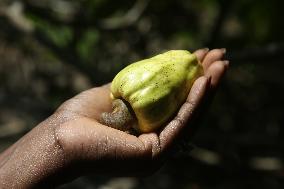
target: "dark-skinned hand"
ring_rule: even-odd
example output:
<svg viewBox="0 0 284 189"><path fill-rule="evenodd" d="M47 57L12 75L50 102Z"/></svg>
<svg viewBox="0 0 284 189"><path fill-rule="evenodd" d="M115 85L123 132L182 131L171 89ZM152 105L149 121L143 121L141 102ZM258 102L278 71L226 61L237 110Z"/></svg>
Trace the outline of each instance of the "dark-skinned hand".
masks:
<svg viewBox="0 0 284 189"><path fill-rule="evenodd" d="M156 133L149 133L136 136L103 125L98 121L102 112L111 112L110 88L109 84L91 89L83 92L65 102L57 109L55 113L33 129L0 155L0 188L13 188L52 187L66 182L84 174L104 174L122 176L148 175L158 169L167 158L167 152L169 152L182 133L186 135L187 127L191 127L193 115L200 109L204 101L215 89L218 85L228 66L228 61L221 60L225 53L225 49L215 49L210 51L207 49L200 49L195 52L204 69L204 75L195 81L186 101L181 107L176 116L168 122L164 129Z"/></svg>

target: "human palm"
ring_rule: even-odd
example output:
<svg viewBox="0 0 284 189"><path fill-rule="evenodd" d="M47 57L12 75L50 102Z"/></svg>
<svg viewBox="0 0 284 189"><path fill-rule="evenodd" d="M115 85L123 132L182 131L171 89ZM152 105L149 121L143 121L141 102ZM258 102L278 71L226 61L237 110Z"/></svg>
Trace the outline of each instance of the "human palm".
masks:
<svg viewBox="0 0 284 189"><path fill-rule="evenodd" d="M119 175L131 175L148 174L160 167L168 152L173 146L181 134L187 132L187 128L192 127L192 119L204 103L205 97L212 94L228 66L228 61L222 61L225 49L216 49L208 52L208 49L200 49L195 52L204 69L204 75L197 79L193 85L186 101L181 107L176 116L159 132L148 133L135 136L119 130L104 125L99 122L101 114L101 112L111 112L110 88L109 84L91 89L83 92L62 104L53 115L41 123L21 139L0 155L0 182L3 186L26 187L49 184L54 185L65 182L65 181L87 173L103 173Z"/></svg>
<svg viewBox="0 0 284 189"><path fill-rule="evenodd" d="M171 147L181 133L190 122L193 114L199 109L199 105L208 91L216 87L227 66L227 62L221 60L225 52L224 49L217 49L207 52L204 48L195 52L203 66L205 74L195 82L186 101L183 105L174 119L170 121L160 133L155 132L143 134L136 136L114 129L104 125L99 122L101 113L111 111L110 88L110 84L88 90L78 95L64 103L57 111L70 116L72 120L59 125L56 130L61 143L64 147L66 153L71 157L81 160L90 161L94 163L93 165L98 169L98 164L103 166L102 169L109 172L123 174L130 174L142 172L148 172L149 166L144 167L146 161L148 166L150 162L156 162L152 165L159 165L161 158ZM111 166L107 170L108 165L102 165L100 160L111 162L112 161L122 161ZM135 160L135 166L130 160ZM91 164L87 164L88 170Z"/></svg>

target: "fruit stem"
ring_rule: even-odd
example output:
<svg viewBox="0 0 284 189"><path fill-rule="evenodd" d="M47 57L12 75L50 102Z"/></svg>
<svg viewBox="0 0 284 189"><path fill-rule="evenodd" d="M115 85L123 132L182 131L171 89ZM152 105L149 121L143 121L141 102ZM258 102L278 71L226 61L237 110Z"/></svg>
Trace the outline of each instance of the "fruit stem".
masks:
<svg viewBox="0 0 284 189"><path fill-rule="evenodd" d="M134 123L136 122L136 118L134 113L128 102L122 99L117 99L112 101L112 112L103 112L101 115L101 123L110 127L124 131L130 131Z"/></svg>

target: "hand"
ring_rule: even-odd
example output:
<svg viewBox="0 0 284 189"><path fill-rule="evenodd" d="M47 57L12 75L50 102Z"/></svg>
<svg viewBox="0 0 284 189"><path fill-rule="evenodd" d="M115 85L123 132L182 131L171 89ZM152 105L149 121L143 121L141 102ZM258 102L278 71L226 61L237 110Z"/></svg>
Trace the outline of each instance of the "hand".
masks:
<svg viewBox="0 0 284 189"><path fill-rule="evenodd" d="M199 109L204 100L206 95L210 94L218 85L228 66L228 61L221 60L225 53L225 49L216 49L208 52L208 49L202 49L195 52L205 71L204 75L196 80L188 96L187 100L182 106L174 119L170 121L164 129L159 133L149 133L138 136L131 135L126 133L101 124L98 121L102 112L107 112L111 111L111 102L109 96L110 93L109 84L88 90L83 92L62 104L54 114L36 127L7 150L0 155L0 186L12 188L21 187L56 185L62 183L81 175L89 173L102 173L120 175L131 175L148 174L160 167L168 152L179 137L190 125L193 117Z"/></svg>

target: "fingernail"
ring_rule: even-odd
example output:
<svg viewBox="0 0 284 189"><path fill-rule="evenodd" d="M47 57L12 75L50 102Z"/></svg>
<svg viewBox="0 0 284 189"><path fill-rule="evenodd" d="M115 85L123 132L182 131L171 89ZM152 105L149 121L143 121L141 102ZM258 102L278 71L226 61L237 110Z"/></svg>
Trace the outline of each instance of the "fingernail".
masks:
<svg viewBox="0 0 284 189"><path fill-rule="evenodd" d="M209 48L208 49L207 47L202 49L207 52L209 51Z"/></svg>
<svg viewBox="0 0 284 189"><path fill-rule="evenodd" d="M223 62L226 68L228 68L229 64L229 61L228 60L224 60Z"/></svg>
<svg viewBox="0 0 284 189"><path fill-rule="evenodd" d="M226 52L226 48L222 48L220 49L223 53L224 55Z"/></svg>
<svg viewBox="0 0 284 189"><path fill-rule="evenodd" d="M229 65L229 61L227 60L225 60L223 61L225 65Z"/></svg>

